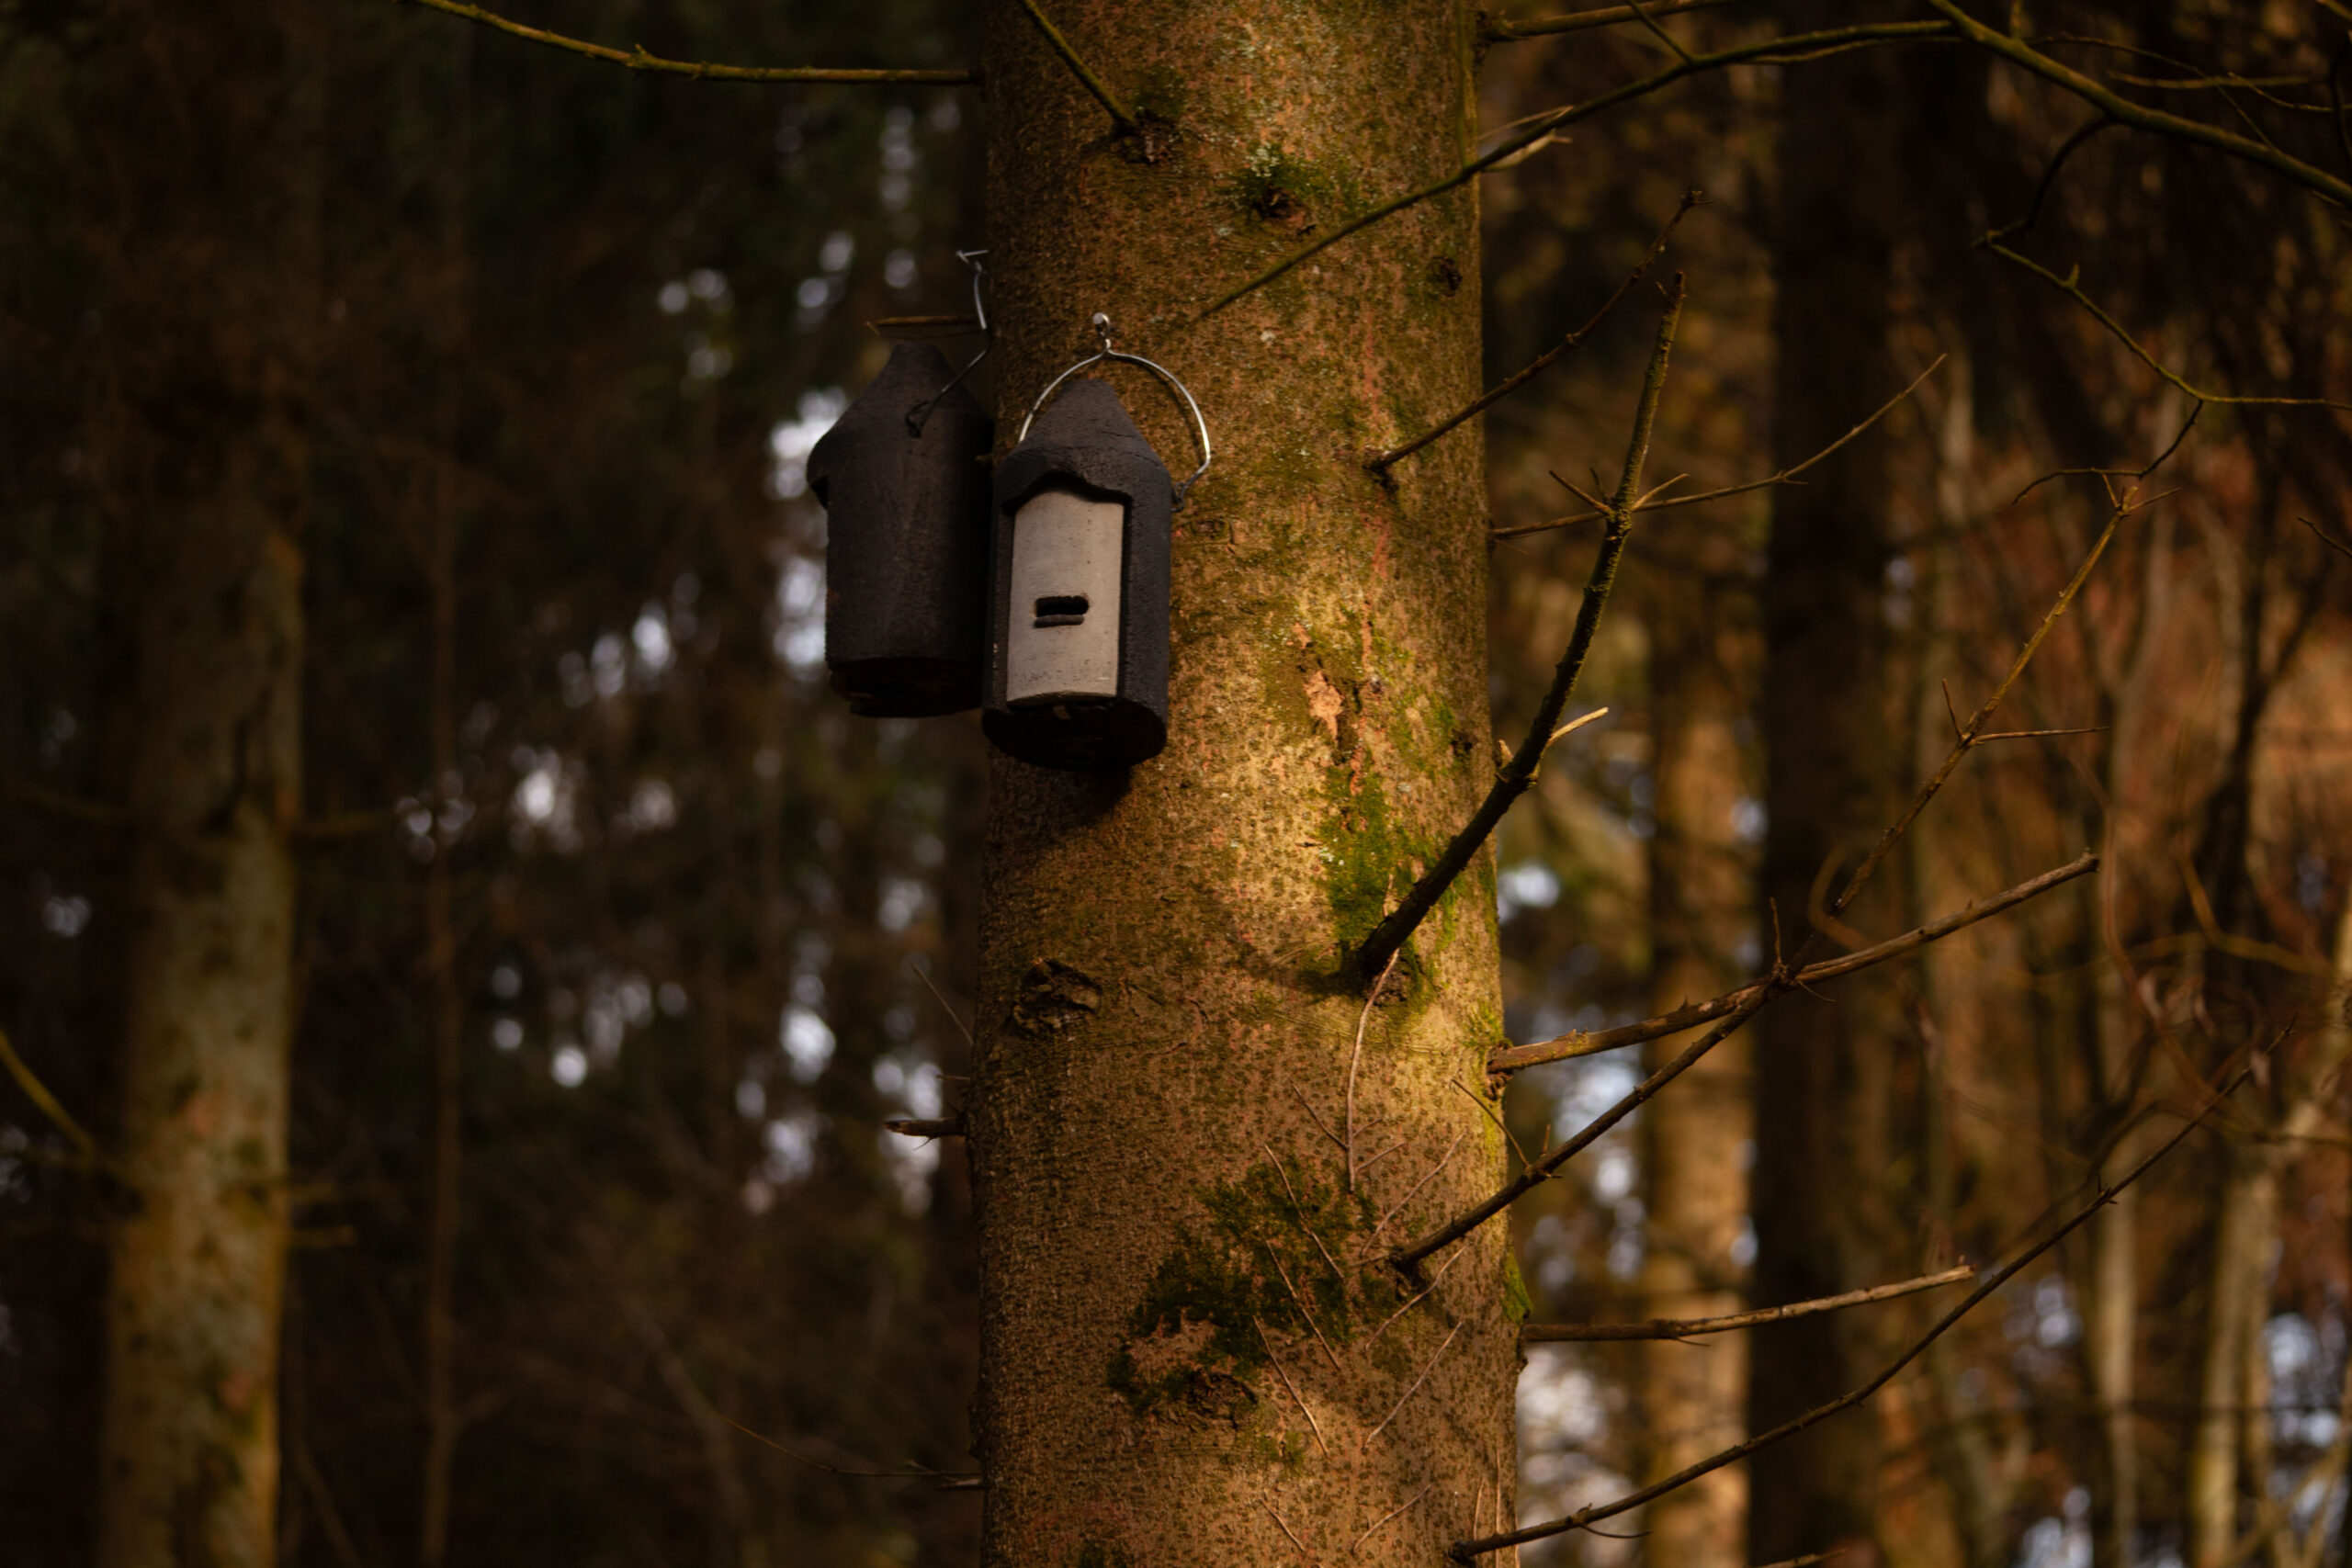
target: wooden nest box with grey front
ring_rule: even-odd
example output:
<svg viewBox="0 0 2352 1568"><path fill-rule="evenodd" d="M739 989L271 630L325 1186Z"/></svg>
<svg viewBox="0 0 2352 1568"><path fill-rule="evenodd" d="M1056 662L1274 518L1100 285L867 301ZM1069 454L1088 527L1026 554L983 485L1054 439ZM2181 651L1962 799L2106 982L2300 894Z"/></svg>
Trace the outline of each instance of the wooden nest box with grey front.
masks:
<svg viewBox="0 0 2352 1568"><path fill-rule="evenodd" d="M979 705L982 686L989 483L985 464L993 435L993 421L958 380L941 351L926 343L899 343L882 371L810 451L809 488L827 511L826 661L831 684L862 716L917 716L958 712Z"/></svg>
<svg viewBox="0 0 2352 1568"><path fill-rule="evenodd" d="M1040 765L1070 770L1107 770L1145 761L1163 749L1167 731L1170 638L1171 477L1106 381L1073 379L1036 419L1026 439L998 465L994 484L989 685L982 722L990 741L1012 756Z"/></svg>

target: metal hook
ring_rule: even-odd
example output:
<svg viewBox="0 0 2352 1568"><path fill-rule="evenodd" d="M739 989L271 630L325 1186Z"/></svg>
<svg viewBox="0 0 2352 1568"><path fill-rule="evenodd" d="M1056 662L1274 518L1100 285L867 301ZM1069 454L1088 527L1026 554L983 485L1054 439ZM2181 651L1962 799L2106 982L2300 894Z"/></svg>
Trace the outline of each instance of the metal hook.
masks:
<svg viewBox="0 0 2352 1568"><path fill-rule="evenodd" d="M1073 375L1104 360L1134 365L1152 372L1178 395L1192 413L1202 455L1200 465L1190 477L1173 486L1173 508L1181 508L1189 491L1209 468L1213 455L1204 420L1193 395L1172 373L1148 358L1114 349L1108 315L1097 310L1090 320L1101 345L1099 351L1071 365L1044 389L1033 404L1014 442L1016 448L1026 437L1035 419L1057 389Z"/></svg>
<svg viewBox="0 0 2352 1568"><path fill-rule="evenodd" d="M993 341L986 312L981 286L985 276L985 269L978 258L988 254L986 250L956 251L956 256L971 269L974 310L985 343L981 351L964 366L936 395L909 410L906 420L910 433L919 438L931 412L992 351Z"/></svg>

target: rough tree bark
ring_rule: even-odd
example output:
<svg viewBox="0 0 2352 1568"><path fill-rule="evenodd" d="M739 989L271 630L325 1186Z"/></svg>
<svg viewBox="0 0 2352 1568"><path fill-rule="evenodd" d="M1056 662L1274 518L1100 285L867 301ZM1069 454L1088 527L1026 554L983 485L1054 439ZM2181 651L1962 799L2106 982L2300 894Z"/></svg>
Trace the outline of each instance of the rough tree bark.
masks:
<svg viewBox="0 0 2352 1568"><path fill-rule="evenodd" d="M1435 1287L1417 1303L1376 1255L1498 1184L1501 1134L1462 1089L1486 1093L1482 1052L1500 1035L1491 861L1484 855L1413 941L1371 1012L1346 955L1472 810L1494 767L1485 683L1482 441L1464 427L1376 480L1363 459L1476 395L1479 288L1475 197L1467 190L1425 204L1202 322L1190 315L1319 224L1456 169L1472 144L1473 13L1446 0L1364 11L1334 0L1054 4L1053 21L1141 126L1120 137L1019 4L992 0L983 21L1001 452L1045 382L1092 345L1090 314L1185 378L1209 420L1218 461L1176 517L1170 739L1163 754L1124 773L1060 773L994 757L982 918L977 1067L968 1123L983 1280L978 1450L986 1470L985 1559L989 1564L1260 1564L1312 1556L1421 1562L1512 1517L1514 1371L1505 1227L1493 1224L1427 1266ZM1139 373L1109 377L1170 468L1189 471L1193 442L1168 395Z"/></svg>
<svg viewBox="0 0 2352 1568"><path fill-rule="evenodd" d="M300 803L301 558L311 335L318 330L317 179L324 89L312 6L229 6L194 16L142 7L110 23L115 171L126 183L119 251L106 257L105 348L114 396L106 475L130 639L126 788L138 839L127 893L130 930L119 1156L130 1200L112 1235L97 1561L102 1568L274 1562L278 1334L288 1240L287 1105L295 875L288 839Z"/></svg>
<svg viewBox="0 0 2352 1568"><path fill-rule="evenodd" d="M1653 615L1651 666L1657 830L1650 848L1653 1010L1662 1012L1736 987L1753 971L1736 962L1733 949L1752 920L1752 881L1734 825L1744 776L1736 728L1747 709L1730 672L1741 667L1746 620L1726 581L1702 577ZM1642 1116L1649 1207L1647 1244L1639 1281L1645 1315L1690 1319L1741 1311L1743 1269L1734 1255L1747 1216L1751 1070L1745 1038L1736 1037L1691 1068ZM1694 1346L1663 1340L1640 1346L1640 1407L1649 1440L1645 1483L1673 1473L1745 1436L1746 1337L1732 1334ZM1645 1517L1648 1560L1687 1568L1741 1568L1746 1559L1747 1472L1732 1465L1651 1505ZM1652 1069L1680 1054L1702 1031L1653 1042L1647 1052Z"/></svg>
<svg viewBox="0 0 2352 1568"><path fill-rule="evenodd" d="M1763 881L1785 953L1804 943L1825 865L1848 869L1901 807L1892 782L1902 728L1892 725L1884 575L1891 550L1885 435L1880 426L1795 486L1776 489L1765 595L1767 824ZM1894 96L1888 65L1865 54L1816 62L1783 103L1775 219L1776 463L1798 462L1851 427L1895 385L1888 343ZM1883 1276L1867 1241L1871 1194L1886 1178L1890 1060L1903 1031L1885 976L1869 975L1828 1001L1793 995L1758 1019L1754 1196L1758 1248L1754 1290L1760 1302L1797 1301L1864 1286ZM1750 1465L1750 1554L1762 1562L1843 1546L1845 1568L1867 1568L1873 1556L1881 1418L1867 1405L1758 1456ZM1865 1314L1815 1316L1759 1332L1752 1345L1750 1420L1761 1430L1864 1381L1875 1364ZM1885 875L1848 919L1862 929L1892 925L1895 879ZM1855 126L1886 128L1857 138Z"/></svg>

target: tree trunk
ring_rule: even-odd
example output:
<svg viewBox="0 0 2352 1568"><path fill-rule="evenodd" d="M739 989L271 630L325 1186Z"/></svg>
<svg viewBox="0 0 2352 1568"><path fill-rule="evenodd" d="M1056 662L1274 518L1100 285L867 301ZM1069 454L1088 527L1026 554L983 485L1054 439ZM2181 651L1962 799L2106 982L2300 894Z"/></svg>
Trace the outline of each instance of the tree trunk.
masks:
<svg viewBox="0 0 2352 1568"><path fill-rule="evenodd" d="M120 1161L133 1200L111 1237L98 1562L102 1568L275 1562L278 1337L288 1243L287 1126L295 873L288 838L300 807L301 548L309 456L306 402L317 310L317 173L324 86L310 7L215 7L196 17L163 11L117 18L122 127L147 127L146 139L115 147L132 186L120 252L107 258L107 346L117 445L107 453L129 637L128 801L138 832L129 886L130 943Z"/></svg>
<svg viewBox="0 0 2352 1568"><path fill-rule="evenodd" d="M1500 1133L1462 1089L1485 1094L1484 1053L1500 1035L1491 860L1483 856L1417 936L1372 1012L1345 957L1468 815L1493 774L1485 676L1482 441L1465 427L1399 466L1391 490L1364 469L1365 453L1450 413L1479 390L1476 199L1461 189L1352 238L1297 273L1195 325L1189 317L1317 226L1456 170L1472 145L1472 13L1436 0L1367 13L1332 0L1190 6L1066 0L1049 9L1069 44L1141 116L1146 134L1122 138L1013 0L983 13L1001 452L1040 388L1094 344L1089 316L1105 310L1123 346L1166 363L1200 400L1218 460L1176 517L1170 743L1162 755L1122 773L1059 773L993 757L970 1134L982 1276L978 1448L986 1469L985 1561L991 1564L1260 1564L1306 1556L1413 1562L1512 1517L1514 1371L1506 1227L1492 1224L1427 1265L1435 1288L1416 1304L1377 1255L1495 1188L1503 1171ZM1193 468L1192 438L1168 394L1141 373L1107 375L1172 471Z"/></svg>
<svg viewBox="0 0 2352 1568"><path fill-rule="evenodd" d="M1885 438L1874 429L1794 486L1776 490L1765 597L1768 828L1763 881L1785 956L1804 943L1825 870L1841 876L1892 819L1900 803L1889 783L1902 754L1890 703L1889 639L1883 605L1891 542ZM1784 100L1775 222L1776 340L1775 464L1802 462L1852 427L1895 386L1888 345L1894 96L1888 65L1871 55L1850 55L1812 65ZM1760 1016L1757 1043L1756 1298L1769 1303L1824 1295L1876 1282L1883 1267L1868 1239L1873 1209L1883 1202L1892 1059L1901 1031L1888 978L1872 974L1841 987L1835 1002L1794 995ZM1873 1551L1881 1418L1868 1404L1761 1454L1751 1464L1750 1554L1762 1562L1843 1546L1845 1568L1867 1568ZM1867 1314L1817 1315L1758 1333L1752 1347L1750 1421L1761 1430L1858 1384L1875 1368ZM1893 869L1846 919L1863 929L1894 929Z"/></svg>
<svg viewBox="0 0 2352 1568"><path fill-rule="evenodd" d="M1726 589L1702 577L1703 590L1661 604L1653 620L1652 691L1657 830L1649 850L1654 1010L1662 1011L1727 990L1746 977L1732 951L1752 917L1752 887L1734 824L1744 777L1736 728L1745 709L1729 674L1741 665L1740 627ZM1747 1217L1747 1156L1752 1153L1751 1071L1745 1038L1734 1038L1692 1067L1643 1113L1649 1231L1640 1281L1644 1314L1683 1319L1740 1311L1743 1268L1735 1254ZM1747 1364L1746 1337L1734 1334L1694 1346L1664 1340L1640 1346L1639 1400L1648 1439L1645 1481L1660 1479L1742 1438ZM1739 1568L1746 1563L1747 1472L1736 1466L1721 1469L1649 1506L1645 1517L1647 1561L1684 1568ZM1651 1043L1652 1069L1687 1049L1696 1032Z"/></svg>
<svg viewBox="0 0 2352 1568"><path fill-rule="evenodd" d="M2233 1145L2226 1153L2225 1174L2219 1192L2211 1258L2211 1283L2199 1404L2189 1455L2188 1498L2192 1568L2219 1568L2229 1560L2237 1540L2242 1450L2256 1391L2248 1372L2267 1313L2268 1242L2275 1226L2278 1179L2266 1148ZM2256 1477L2255 1495L2266 1495L2267 1478Z"/></svg>

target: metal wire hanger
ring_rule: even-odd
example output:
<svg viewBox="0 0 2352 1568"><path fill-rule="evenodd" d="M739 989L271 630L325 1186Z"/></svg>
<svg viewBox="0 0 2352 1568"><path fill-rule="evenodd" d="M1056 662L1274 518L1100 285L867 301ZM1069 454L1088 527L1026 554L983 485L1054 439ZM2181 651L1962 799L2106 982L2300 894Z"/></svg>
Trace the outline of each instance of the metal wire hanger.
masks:
<svg viewBox="0 0 2352 1568"><path fill-rule="evenodd" d="M982 350L969 361L933 396L910 409L906 416L906 423L910 434L919 437L932 412L992 351L993 340L982 295L982 284L986 275L980 258L988 254L986 249L954 253L971 269L974 311L984 340Z"/></svg>
<svg viewBox="0 0 2352 1568"><path fill-rule="evenodd" d="M1114 348L1109 317L1099 310L1090 320L1101 345L1099 351L1069 367L1041 391L1023 421L1014 444L1016 447L1025 439L1037 414L1063 383L1080 371L1105 360L1136 366L1152 372L1182 400L1192 416L1197 434L1202 461L1190 477L1173 486L1173 507L1181 508L1190 489L1209 468L1212 459L1211 443L1204 418L1193 395L1170 371L1147 358Z"/></svg>

